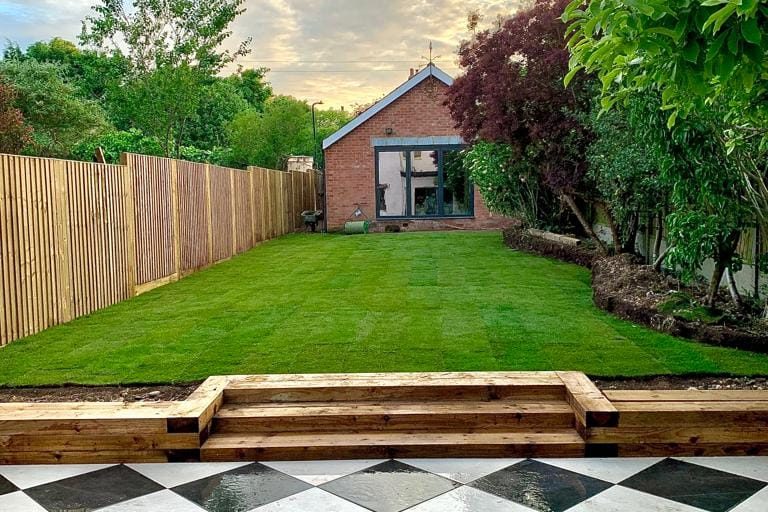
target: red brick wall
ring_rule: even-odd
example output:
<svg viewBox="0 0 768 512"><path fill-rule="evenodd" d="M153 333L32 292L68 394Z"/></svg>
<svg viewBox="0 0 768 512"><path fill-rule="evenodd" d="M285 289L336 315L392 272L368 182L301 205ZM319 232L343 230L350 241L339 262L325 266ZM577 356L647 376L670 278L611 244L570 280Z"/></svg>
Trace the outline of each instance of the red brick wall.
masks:
<svg viewBox="0 0 768 512"><path fill-rule="evenodd" d="M328 225L331 230L341 228L358 206L372 220L376 221L375 186L375 152L371 139L389 137L458 136L447 107L443 105L447 86L436 78L429 78L420 84L326 150L325 155L327 183ZM408 229L444 229L459 228L494 229L508 225L508 219L492 215L485 206L479 192L475 188L474 219L421 220L411 221L378 221L379 227L388 224L408 224ZM390 136L384 132L388 127L394 131Z"/></svg>

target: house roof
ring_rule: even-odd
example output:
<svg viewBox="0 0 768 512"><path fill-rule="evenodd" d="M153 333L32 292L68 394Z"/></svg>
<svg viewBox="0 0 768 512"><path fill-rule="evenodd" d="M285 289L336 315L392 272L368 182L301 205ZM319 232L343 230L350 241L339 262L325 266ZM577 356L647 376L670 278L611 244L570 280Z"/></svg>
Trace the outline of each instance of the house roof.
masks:
<svg viewBox="0 0 768 512"><path fill-rule="evenodd" d="M323 142L323 149L327 149L370 119L421 83L432 76L449 86L453 84L453 78L449 75L433 64L429 65L417 73L411 78L367 110L348 123L339 130L327 138Z"/></svg>

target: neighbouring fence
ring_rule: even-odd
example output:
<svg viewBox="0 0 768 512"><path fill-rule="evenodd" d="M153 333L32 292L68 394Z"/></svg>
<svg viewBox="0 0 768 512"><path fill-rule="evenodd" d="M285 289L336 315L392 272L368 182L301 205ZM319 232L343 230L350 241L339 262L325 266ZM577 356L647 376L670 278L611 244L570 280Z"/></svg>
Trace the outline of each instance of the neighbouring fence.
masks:
<svg viewBox="0 0 768 512"><path fill-rule="evenodd" d="M315 209L316 183L314 171L279 171L257 168L244 171L204 164L126 153L120 166L0 154L0 346L129 298L246 251L258 243L302 228L301 211Z"/></svg>

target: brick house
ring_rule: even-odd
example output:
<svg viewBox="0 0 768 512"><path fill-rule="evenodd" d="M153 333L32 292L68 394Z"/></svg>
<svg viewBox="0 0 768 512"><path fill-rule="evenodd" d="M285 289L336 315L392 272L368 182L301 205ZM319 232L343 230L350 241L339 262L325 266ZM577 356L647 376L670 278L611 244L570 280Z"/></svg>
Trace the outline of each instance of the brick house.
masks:
<svg viewBox="0 0 768 512"><path fill-rule="evenodd" d="M328 229L340 229L347 220L370 219L379 230L386 224L396 224L411 229L495 229L508 225L509 221L488 211L476 187L471 184L460 157L464 142L458 134L444 101L447 88L454 82L451 77L434 65L430 65L414 75L406 82L324 141Z"/></svg>

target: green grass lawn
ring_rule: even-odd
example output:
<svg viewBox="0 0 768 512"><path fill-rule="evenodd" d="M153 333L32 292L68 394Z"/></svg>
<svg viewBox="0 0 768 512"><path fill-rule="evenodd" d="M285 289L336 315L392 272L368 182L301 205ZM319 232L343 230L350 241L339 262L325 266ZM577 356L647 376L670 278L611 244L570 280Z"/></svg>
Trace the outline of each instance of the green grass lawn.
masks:
<svg viewBox="0 0 768 512"><path fill-rule="evenodd" d="M269 242L237 258L150 293L15 343L0 351L0 385L20 385L188 382L219 374L400 371L489 370L581 370L598 377L696 373L768 374L768 356L682 341L612 317L593 307L587 269L509 250L503 245L500 234L451 232L356 236L293 235Z"/></svg>

